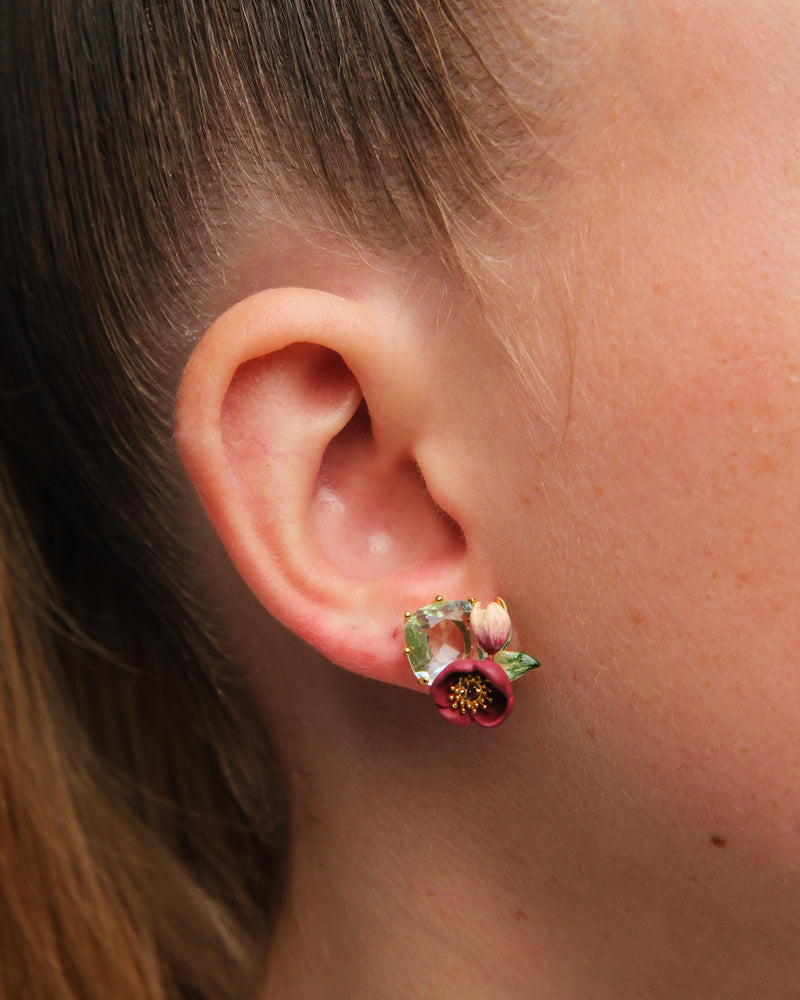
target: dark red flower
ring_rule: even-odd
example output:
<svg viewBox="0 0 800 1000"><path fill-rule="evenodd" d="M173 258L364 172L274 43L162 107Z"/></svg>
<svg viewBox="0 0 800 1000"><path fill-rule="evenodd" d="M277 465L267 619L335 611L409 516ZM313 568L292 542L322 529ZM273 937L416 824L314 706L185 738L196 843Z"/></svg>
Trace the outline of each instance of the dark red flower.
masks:
<svg viewBox="0 0 800 1000"><path fill-rule="evenodd" d="M485 727L495 727L505 720L513 708L513 697L510 681L504 669L493 660L487 659L480 661L468 658L453 661L442 669L431 684L430 693L442 716L453 724L465 726L474 722Z"/></svg>

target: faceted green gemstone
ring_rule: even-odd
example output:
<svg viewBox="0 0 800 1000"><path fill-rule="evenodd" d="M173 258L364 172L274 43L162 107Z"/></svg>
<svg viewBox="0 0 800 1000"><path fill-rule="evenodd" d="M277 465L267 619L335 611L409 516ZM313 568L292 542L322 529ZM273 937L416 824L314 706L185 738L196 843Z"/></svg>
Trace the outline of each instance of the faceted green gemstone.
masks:
<svg viewBox="0 0 800 1000"><path fill-rule="evenodd" d="M408 650L408 658L415 676L423 683L430 684L442 669L454 660L470 656L471 644L471 633L469 625L469 617L472 606L469 601L440 601L415 611L406 621L405 632L405 644ZM477 659L486 656L480 650L476 650Z"/></svg>

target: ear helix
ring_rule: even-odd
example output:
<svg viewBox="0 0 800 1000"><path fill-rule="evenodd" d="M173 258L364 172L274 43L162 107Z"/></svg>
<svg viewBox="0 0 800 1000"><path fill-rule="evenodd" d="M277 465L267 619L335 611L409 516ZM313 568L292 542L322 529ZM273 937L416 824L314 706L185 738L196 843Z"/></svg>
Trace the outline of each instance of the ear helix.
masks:
<svg viewBox="0 0 800 1000"><path fill-rule="evenodd" d="M474 722L483 728L493 728L504 722L513 709L514 699L510 683L530 670L539 666L539 661L527 654L508 650L511 634L511 621L504 601L500 597L485 607L473 600L446 601L438 595L432 604L405 615L405 652L413 672L421 685L428 686L433 700L443 718L454 725L467 726Z"/></svg>

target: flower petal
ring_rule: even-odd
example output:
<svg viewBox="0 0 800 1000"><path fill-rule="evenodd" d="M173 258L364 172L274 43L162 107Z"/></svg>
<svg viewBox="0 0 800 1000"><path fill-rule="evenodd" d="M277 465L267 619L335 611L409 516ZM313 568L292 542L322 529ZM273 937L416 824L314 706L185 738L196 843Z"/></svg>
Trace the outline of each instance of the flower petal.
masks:
<svg viewBox="0 0 800 1000"><path fill-rule="evenodd" d="M479 665L478 661L467 659L459 659L451 662L438 673L431 685L429 691L430 695L437 707L450 710L450 702L449 698L451 685L458 675L469 674Z"/></svg>
<svg viewBox="0 0 800 1000"><path fill-rule="evenodd" d="M474 717L468 712L464 714L454 709L448 704L447 709L439 707L439 711L442 717L451 724L464 727L472 724Z"/></svg>
<svg viewBox="0 0 800 1000"><path fill-rule="evenodd" d="M492 728L501 724L510 714L513 709L514 702L513 693L507 699L503 698L494 701L483 711L476 714L473 721L485 728Z"/></svg>
<svg viewBox="0 0 800 1000"><path fill-rule="evenodd" d="M491 660L477 660L467 658L451 662L438 674L430 688L430 695L443 717L453 724L464 726L474 721L484 727L490 728L500 724L507 718L513 707L513 697L510 680L501 666ZM488 705L473 714L469 712L462 713L452 707L451 700L452 687L459 677L466 676L475 673L479 674L492 688L492 700Z"/></svg>
<svg viewBox="0 0 800 1000"><path fill-rule="evenodd" d="M477 664L477 669L493 687L507 699L512 697L511 681L502 666L491 659L479 661L470 661Z"/></svg>

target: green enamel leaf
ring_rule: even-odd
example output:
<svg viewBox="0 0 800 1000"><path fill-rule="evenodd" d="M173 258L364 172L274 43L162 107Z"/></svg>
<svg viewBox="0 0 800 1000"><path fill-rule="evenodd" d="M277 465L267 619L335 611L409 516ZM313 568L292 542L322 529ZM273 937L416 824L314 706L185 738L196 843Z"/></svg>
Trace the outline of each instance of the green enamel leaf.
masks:
<svg viewBox="0 0 800 1000"><path fill-rule="evenodd" d="M511 681L515 680L530 670L540 666L540 662L533 657L521 652L515 652L506 650L496 654L494 658L497 663L502 666Z"/></svg>

